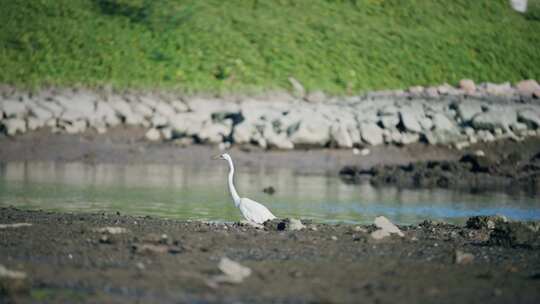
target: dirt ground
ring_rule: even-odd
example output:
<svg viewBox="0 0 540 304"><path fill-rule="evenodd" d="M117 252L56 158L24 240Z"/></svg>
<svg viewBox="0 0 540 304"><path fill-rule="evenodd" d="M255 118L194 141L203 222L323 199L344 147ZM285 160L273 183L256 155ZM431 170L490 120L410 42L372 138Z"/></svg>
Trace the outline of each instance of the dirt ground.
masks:
<svg viewBox="0 0 540 304"><path fill-rule="evenodd" d="M371 236L374 226L307 224L307 228L299 231L281 231L272 226L260 229L238 224L190 222L112 214L72 214L0 208L0 303L397 303L540 303L540 236L538 223L506 223L498 219L472 219L463 227L426 221L418 225L401 227L405 235L376 240ZM149 143L143 140L144 130L119 128L105 134L66 135L35 132L14 138L0 137L0 162L17 161L46 161L102 163L204 163L220 151L215 147L198 145L185 147L172 143ZM235 147L228 151L240 166L288 167L302 173L319 174L337 174L344 166L355 167L355 172L388 165L380 174L386 174L410 163L433 161L456 163L465 155L481 150L494 161L494 168L500 172L501 161L516 152L528 164L536 160L536 153L540 151L540 139L536 138L522 143L506 142L478 145L462 150L416 144L404 147L386 146L372 147L368 156L354 155L351 150L330 149L283 151L262 151L253 147ZM251 269L251 275L239 283L218 283L216 277L222 274L217 265L224 256ZM126 229L117 235L97 230L106 227L118 227ZM1 226L14 223L29 223L18 227Z"/></svg>
<svg viewBox="0 0 540 304"><path fill-rule="evenodd" d="M331 225L311 224L299 231L278 231L272 228L258 229L237 224L219 224L165 220L156 218L127 216L118 214L64 214L3 208L0 212L0 224L28 223L32 226L0 228L0 262L11 271L21 271L27 275L24 279L0 278L0 303L7 303L83 303L362 303L538 303L540 299L540 236L538 223L505 223L496 219L472 218L465 227L429 222L403 227L404 237L394 235L378 241L371 237L372 226ZM214 278L221 273L217 266L223 256L252 269L252 274L240 283L216 283ZM124 233L112 234L95 230L103 227L120 227L126 229ZM466 256L457 261L458 251Z"/></svg>

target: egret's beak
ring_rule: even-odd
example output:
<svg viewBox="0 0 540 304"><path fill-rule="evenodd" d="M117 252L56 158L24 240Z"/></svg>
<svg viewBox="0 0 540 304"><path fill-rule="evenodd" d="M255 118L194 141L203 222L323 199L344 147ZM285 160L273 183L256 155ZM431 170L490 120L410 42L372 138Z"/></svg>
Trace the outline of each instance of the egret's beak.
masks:
<svg viewBox="0 0 540 304"><path fill-rule="evenodd" d="M221 155L216 155L211 158L214 160L219 160L221 157Z"/></svg>

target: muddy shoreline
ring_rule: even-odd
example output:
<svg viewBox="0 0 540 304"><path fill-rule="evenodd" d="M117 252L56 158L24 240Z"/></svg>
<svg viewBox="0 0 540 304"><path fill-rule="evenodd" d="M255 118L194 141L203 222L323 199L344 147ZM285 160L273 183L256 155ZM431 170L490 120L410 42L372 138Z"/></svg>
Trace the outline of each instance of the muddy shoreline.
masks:
<svg viewBox="0 0 540 304"><path fill-rule="evenodd" d="M0 208L0 224L27 223L32 225L0 229L0 260L6 268L26 274L26 279L0 278L0 303L68 302L147 303L157 302L164 303L350 303L357 302L380 303L429 303L483 302L498 303L537 303L540 299L540 241L537 224L515 223L473 219L464 227L426 221L414 226L401 226L404 237L393 236L375 241L370 235L373 225L364 226L312 224L300 231L278 231L270 229L258 229L237 224L219 224L166 220L150 217L136 217L117 214L68 214ZM211 279L219 273L218 261L225 256L249 268L253 272L244 282L235 284L211 284ZM112 234L95 230L104 227L119 227L126 229L123 233Z"/></svg>

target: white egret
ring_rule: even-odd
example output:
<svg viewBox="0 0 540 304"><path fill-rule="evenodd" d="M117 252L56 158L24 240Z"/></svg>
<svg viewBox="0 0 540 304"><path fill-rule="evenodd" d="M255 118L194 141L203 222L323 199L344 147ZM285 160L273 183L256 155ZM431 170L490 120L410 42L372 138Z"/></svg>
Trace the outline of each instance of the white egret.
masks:
<svg viewBox="0 0 540 304"><path fill-rule="evenodd" d="M241 198L238 194L235 187L233 182L234 170L234 166L231 158L229 154L225 153L215 157L214 159L223 159L228 161L229 166L228 185L231 196L236 207L239 208L242 214L246 220L252 223L258 224L262 224L268 220L271 220L276 218L265 206L259 203L248 198Z"/></svg>

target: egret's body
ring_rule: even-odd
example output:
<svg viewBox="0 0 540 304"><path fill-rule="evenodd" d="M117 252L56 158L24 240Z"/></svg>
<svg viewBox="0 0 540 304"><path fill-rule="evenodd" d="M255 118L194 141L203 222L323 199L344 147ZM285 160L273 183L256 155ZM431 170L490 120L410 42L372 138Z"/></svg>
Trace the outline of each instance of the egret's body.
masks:
<svg viewBox="0 0 540 304"><path fill-rule="evenodd" d="M229 166L228 185L231 196L236 207L239 208L244 218L250 222L258 224L262 224L268 220L271 220L276 218L265 206L259 203L248 198L241 198L238 194L234 185L233 179L234 175L234 166L232 160L232 158L226 153L219 156L219 158L223 159L228 161Z"/></svg>

